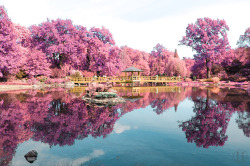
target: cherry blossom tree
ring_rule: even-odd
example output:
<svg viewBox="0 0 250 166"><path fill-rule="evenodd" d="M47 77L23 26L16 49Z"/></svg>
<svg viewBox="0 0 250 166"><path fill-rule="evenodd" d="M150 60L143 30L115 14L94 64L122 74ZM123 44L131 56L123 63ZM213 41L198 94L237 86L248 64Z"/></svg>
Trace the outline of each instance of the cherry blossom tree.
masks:
<svg viewBox="0 0 250 166"><path fill-rule="evenodd" d="M167 62L168 64L169 57L174 56L174 53L169 51L163 46L159 44L157 44L153 49L153 50L150 54L149 63L150 71L150 75L161 75L166 74Z"/></svg>
<svg viewBox="0 0 250 166"><path fill-rule="evenodd" d="M14 24L16 35L17 33L17 41L16 39L17 44L19 44L23 47L30 47L31 45L31 33L28 28L25 27L20 25L21 24Z"/></svg>
<svg viewBox="0 0 250 166"><path fill-rule="evenodd" d="M122 64L122 65L121 69L123 70L129 67L131 67L133 66L139 69L143 70L143 75L148 75L150 74L150 70L148 62L149 60L149 54L145 52L139 50L133 49L129 47L125 46L121 47L121 50L119 54L120 60Z"/></svg>
<svg viewBox="0 0 250 166"><path fill-rule="evenodd" d="M108 44L112 46L113 45L115 45L115 42L112 35L109 30L104 27L103 26L100 30L100 28L92 27L90 30L90 32L92 32L94 38L96 37L105 44Z"/></svg>
<svg viewBox="0 0 250 166"><path fill-rule="evenodd" d="M218 64L221 60L220 55L225 53L226 51L230 49L230 48L227 36L227 32L229 29L224 20L218 20L220 19L215 20L206 17L204 18L198 18L195 24L189 24L187 28L186 29L186 36L184 36L180 42L180 45L184 45L189 46L194 50L196 51L195 60L204 61L207 69L207 77L210 78L210 74L211 68L213 63L217 62Z"/></svg>
<svg viewBox="0 0 250 166"><path fill-rule="evenodd" d="M32 76L36 76L41 75L49 76L51 75L51 71L49 67L50 67L50 62L49 64L46 55L41 51L39 51L35 49L30 49L29 53L28 54L27 62L24 67L25 70L28 75L32 77Z"/></svg>
<svg viewBox="0 0 250 166"><path fill-rule="evenodd" d="M18 51L18 47L16 41L17 41L17 37L14 24L12 22L9 18L7 14L6 9L2 6L0 6L0 77L3 77L9 74L15 74L16 71L17 73L18 68L20 65L20 55Z"/></svg>
<svg viewBox="0 0 250 166"><path fill-rule="evenodd" d="M44 52L51 62L53 66L59 68L65 64L72 64L76 63L79 67L79 60L86 56L87 46L86 48L87 32L86 28L79 26L74 26L71 20L63 20L59 19L55 20L49 20L38 25L34 25L29 28L31 32L32 38L32 47L33 47Z"/></svg>
<svg viewBox="0 0 250 166"><path fill-rule="evenodd" d="M183 77L187 75L187 70L186 66L185 61L178 58L172 57L170 57L167 64L165 71L165 73L169 76L181 76Z"/></svg>
<svg viewBox="0 0 250 166"><path fill-rule="evenodd" d="M183 61L184 59L186 66L187 72L186 76L187 74L187 77L190 77L192 75L192 71L195 61L196 60L189 58L185 58L184 56Z"/></svg>

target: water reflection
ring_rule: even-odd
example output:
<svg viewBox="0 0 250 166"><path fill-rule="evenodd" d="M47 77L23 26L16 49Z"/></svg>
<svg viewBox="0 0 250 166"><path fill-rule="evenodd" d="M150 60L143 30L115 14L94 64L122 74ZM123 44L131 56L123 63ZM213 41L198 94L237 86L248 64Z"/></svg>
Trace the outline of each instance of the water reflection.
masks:
<svg viewBox="0 0 250 166"><path fill-rule="evenodd" d="M242 90L232 90L213 88L193 88L171 87L154 87L150 88L117 88L118 95L126 97L127 102L113 107L91 107L82 101L80 97L85 89L76 89L70 90L70 94L66 89L42 91L28 91L20 93L0 93L0 165L8 165L12 159L19 144L30 139L48 144L52 146L58 145L61 146L74 144L75 140L81 140L89 136L106 138L113 130L115 122L125 114L134 110L150 106L156 114L162 114L170 108L174 108L177 112L179 103L188 98L194 103L193 111L195 115L186 121L179 122L179 126L185 134L188 142L194 142L197 146L207 148L211 146L223 146L229 137L226 134L227 127L233 113L237 111L238 115L236 122L239 128L243 130L245 136L250 137L250 113L249 108L250 98L246 91Z"/></svg>

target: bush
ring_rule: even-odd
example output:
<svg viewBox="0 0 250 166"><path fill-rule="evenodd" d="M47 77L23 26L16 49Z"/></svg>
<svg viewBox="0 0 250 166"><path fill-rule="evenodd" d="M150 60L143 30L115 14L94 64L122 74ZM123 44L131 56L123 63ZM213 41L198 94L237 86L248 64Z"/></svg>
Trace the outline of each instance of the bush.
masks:
<svg viewBox="0 0 250 166"><path fill-rule="evenodd" d="M116 93L108 92L99 92L98 95L95 96L95 98L113 98L117 97L117 94Z"/></svg>
<svg viewBox="0 0 250 166"><path fill-rule="evenodd" d="M212 77L214 78L201 79L197 81L201 82L210 82L217 83L221 80L217 77Z"/></svg>
<svg viewBox="0 0 250 166"><path fill-rule="evenodd" d="M92 72L84 71L80 72L82 73L83 77L93 77L95 74Z"/></svg>
<svg viewBox="0 0 250 166"><path fill-rule="evenodd" d="M81 71L76 70L72 70L70 74L72 75L70 75L72 79L73 78L76 78L83 77L82 73L81 72Z"/></svg>
<svg viewBox="0 0 250 166"><path fill-rule="evenodd" d="M64 70L57 68L53 68L55 69L51 69L51 77L54 78L61 78L66 77L66 72Z"/></svg>
<svg viewBox="0 0 250 166"><path fill-rule="evenodd" d="M192 79L188 78L187 79L186 77L185 82L192 82Z"/></svg>
<svg viewBox="0 0 250 166"><path fill-rule="evenodd" d="M220 79L217 77L213 77L212 80L212 82L216 84L220 82Z"/></svg>
<svg viewBox="0 0 250 166"><path fill-rule="evenodd" d="M27 75L24 70L18 70L20 71L16 74L16 78L21 79L27 77Z"/></svg>
<svg viewBox="0 0 250 166"><path fill-rule="evenodd" d="M39 76L35 78L37 79L37 80L41 82L44 82L49 78L45 76Z"/></svg>
<svg viewBox="0 0 250 166"><path fill-rule="evenodd" d="M246 77L244 77L237 74L229 76L228 80L238 82L246 81L249 79Z"/></svg>

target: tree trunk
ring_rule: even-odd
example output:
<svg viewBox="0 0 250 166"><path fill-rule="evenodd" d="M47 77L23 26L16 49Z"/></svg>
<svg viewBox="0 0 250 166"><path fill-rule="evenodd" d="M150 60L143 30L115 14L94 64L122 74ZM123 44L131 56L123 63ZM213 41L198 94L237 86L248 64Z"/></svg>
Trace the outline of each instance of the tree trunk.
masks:
<svg viewBox="0 0 250 166"><path fill-rule="evenodd" d="M210 95L210 91L211 90L207 89L207 93L206 104L206 108L205 106L206 112L209 108L209 103Z"/></svg>
<svg viewBox="0 0 250 166"><path fill-rule="evenodd" d="M210 78L211 77L211 73L210 75L211 72L210 69L211 71L211 63L209 59L206 59L207 75L207 78Z"/></svg>
<svg viewBox="0 0 250 166"><path fill-rule="evenodd" d="M207 69L207 78L210 78L211 76L210 72L210 68L208 66Z"/></svg>
<svg viewBox="0 0 250 166"><path fill-rule="evenodd" d="M97 77L101 76L100 75L100 71L97 71Z"/></svg>

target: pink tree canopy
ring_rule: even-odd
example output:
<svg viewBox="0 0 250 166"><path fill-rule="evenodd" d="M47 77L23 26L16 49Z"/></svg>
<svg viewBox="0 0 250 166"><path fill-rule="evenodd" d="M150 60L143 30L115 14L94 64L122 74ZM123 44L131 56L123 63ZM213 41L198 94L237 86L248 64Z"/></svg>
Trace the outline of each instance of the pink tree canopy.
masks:
<svg viewBox="0 0 250 166"><path fill-rule="evenodd" d="M46 55L41 51L39 51L35 49L30 49L28 55L27 62L24 68L27 73L29 76L33 76L42 75L49 76L51 75L51 71L49 67L50 67L50 63L48 63Z"/></svg>
<svg viewBox="0 0 250 166"><path fill-rule="evenodd" d="M166 66L165 73L169 76L180 76L184 77L187 76L187 70L186 66L185 61L178 58L172 57L170 57Z"/></svg>
<svg viewBox="0 0 250 166"><path fill-rule="evenodd" d="M190 58L183 58L183 59L185 62L187 70L187 76L190 77L192 73L193 65L194 67L195 60Z"/></svg>
<svg viewBox="0 0 250 166"><path fill-rule="evenodd" d="M166 69L168 61L171 56L174 56L174 53L166 49L163 45L159 44L157 44L153 49L153 51L151 51L150 56L149 64L150 70L150 75L161 75L166 74Z"/></svg>
<svg viewBox="0 0 250 166"><path fill-rule="evenodd" d="M90 72L96 72L97 76L104 75L114 75L118 73L119 73L121 66L119 55L119 48L113 45L115 44L115 43L111 33L106 29L104 27L101 29L93 27L90 31L89 34L89 38L87 42L87 51L85 65L85 70L89 71Z"/></svg>
<svg viewBox="0 0 250 166"><path fill-rule="evenodd" d="M184 45L189 46L194 50L196 51L195 60L200 60L204 61L207 69L207 75L208 79L210 77L210 73L211 67L213 63L218 62L218 64L221 60L220 55L225 53L230 48L227 36L227 32L229 28L224 20L218 20L220 19L215 20L206 17L204 18L198 18L195 24L189 24L187 28L186 29L186 36L184 36L180 42L180 45Z"/></svg>
<svg viewBox="0 0 250 166"><path fill-rule="evenodd" d="M30 29L32 37L32 46L41 51L44 52L51 62L54 67L59 67L59 68L65 64L70 64L74 65L79 66L79 60L85 59L87 49L86 45L86 41L88 40L86 28L79 26L74 26L71 20L63 20L59 19L55 20L48 20L40 24L31 26Z"/></svg>
<svg viewBox="0 0 250 166"><path fill-rule="evenodd" d="M6 9L2 6L0 6L0 77L3 77L9 74L12 74L16 72L19 66L20 58L19 60L20 56L18 49L17 42L16 44L17 38L17 37L14 24L12 22L9 18L7 14Z"/></svg>
<svg viewBox="0 0 250 166"><path fill-rule="evenodd" d="M148 62L149 60L149 54L145 52L139 50L133 49L129 47L125 46L124 45L121 49L119 56L122 64L122 70L123 70L129 67L133 66L139 69L143 70L143 75L148 75L150 74L150 70Z"/></svg>

